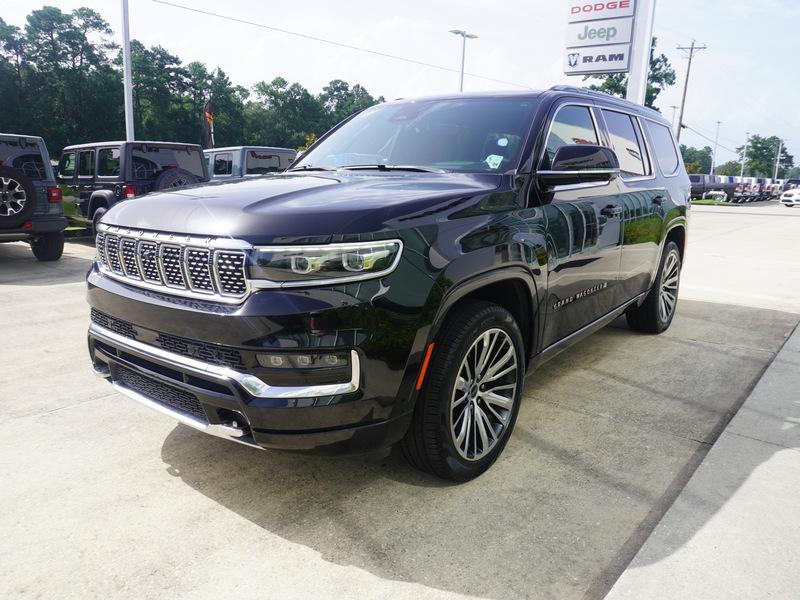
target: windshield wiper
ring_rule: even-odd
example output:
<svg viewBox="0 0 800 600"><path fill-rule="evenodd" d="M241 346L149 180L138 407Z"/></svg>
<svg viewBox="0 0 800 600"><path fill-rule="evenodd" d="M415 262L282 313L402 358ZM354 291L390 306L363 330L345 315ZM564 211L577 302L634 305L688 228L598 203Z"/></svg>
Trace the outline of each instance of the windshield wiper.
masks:
<svg viewBox="0 0 800 600"><path fill-rule="evenodd" d="M286 172L301 171L335 171L335 169L327 167L304 165L304 166L293 168L287 169Z"/></svg>
<svg viewBox="0 0 800 600"><path fill-rule="evenodd" d="M428 173L445 173L445 170L413 165L397 165L375 164L359 164L357 165L342 166L341 169L348 170L368 170L391 171L427 172Z"/></svg>

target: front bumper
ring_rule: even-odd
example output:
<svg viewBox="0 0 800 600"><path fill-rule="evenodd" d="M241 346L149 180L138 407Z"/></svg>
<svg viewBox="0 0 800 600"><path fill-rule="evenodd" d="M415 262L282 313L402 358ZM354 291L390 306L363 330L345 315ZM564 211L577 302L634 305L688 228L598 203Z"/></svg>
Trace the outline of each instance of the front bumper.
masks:
<svg viewBox="0 0 800 600"><path fill-rule="evenodd" d="M272 290L254 293L240 306L203 302L140 289L104 276L94 266L88 277L88 300L93 309L93 322L88 333L89 351L96 372L109 379L116 390L189 426L251 446L326 453L366 451L395 444L403 436L409 425L415 399L415 382L427 335L424 304L433 282L425 276L404 287L389 278L326 289ZM350 381L308 383L304 376L276 384L257 366L256 353L329 352L335 350L350 355ZM398 269L405 282L419 271ZM402 312L394 295L401 293Z"/></svg>

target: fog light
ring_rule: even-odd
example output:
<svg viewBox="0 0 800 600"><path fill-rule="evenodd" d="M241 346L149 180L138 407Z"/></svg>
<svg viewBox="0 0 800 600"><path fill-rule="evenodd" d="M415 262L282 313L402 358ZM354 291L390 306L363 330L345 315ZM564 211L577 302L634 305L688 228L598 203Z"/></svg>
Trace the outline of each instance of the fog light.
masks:
<svg viewBox="0 0 800 600"><path fill-rule="evenodd" d="M260 366L267 368L290 369L325 369L347 367L349 362L349 352L327 352L329 353L310 354L278 353L264 354L257 354L256 358Z"/></svg>

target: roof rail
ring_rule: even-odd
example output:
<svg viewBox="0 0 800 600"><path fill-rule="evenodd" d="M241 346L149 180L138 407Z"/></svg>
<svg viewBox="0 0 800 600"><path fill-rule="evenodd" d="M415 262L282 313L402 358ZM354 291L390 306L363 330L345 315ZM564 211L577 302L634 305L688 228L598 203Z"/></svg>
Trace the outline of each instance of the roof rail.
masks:
<svg viewBox="0 0 800 600"><path fill-rule="evenodd" d="M654 109L634 103L628 100L613 95L608 93L570 85L555 85L550 88L550 91L562 91L566 92L579 93L608 100L612 100L619 103L635 106L637 109L646 111L662 116L660 112Z"/></svg>

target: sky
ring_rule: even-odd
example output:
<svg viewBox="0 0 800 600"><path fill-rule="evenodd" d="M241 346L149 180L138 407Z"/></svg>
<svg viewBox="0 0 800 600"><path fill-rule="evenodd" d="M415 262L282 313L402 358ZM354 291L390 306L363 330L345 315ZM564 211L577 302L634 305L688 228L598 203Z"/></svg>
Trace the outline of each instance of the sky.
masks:
<svg viewBox="0 0 800 600"><path fill-rule="evenodd" d="M129 0L131 36L148 45L160 45L186 62L196 60L224 70L234 83L246 86L281 75L291 82L297 81L316 94L332 78L362 84L374 95L391 99L457 91L461 39L448 31L462 28L479 37L467 43L466 72L517 85L510 85L466 75L464 91L535 88L540 89L559 84L582 85L582 77L563 75L562 68L567 17L567 0L507 0L493 3L482 0L404 0L400 2L305 0L301 3L246 0L164 0L171 3L452 69L448 71L367 53L165 5L154 0ZM800 164L800 81L794 79L800 0L657 0L654 30L659 50L667 55L677 73L677 83L659 96L656 104L669 120L680 102L687 62L677 46L687 46L694 40L709 47L695 55L687 97L684 122L710 139L684 129L681 142L694 147L712 146L717 121L721 121L717 164L737 158L732 150L745 142L746 132L780 136ZM85 5L96 10L110 23L120 42L120 0L1 0L0 16L12 25L23 26L30 11L49 3L66 11Z"/></svg>

